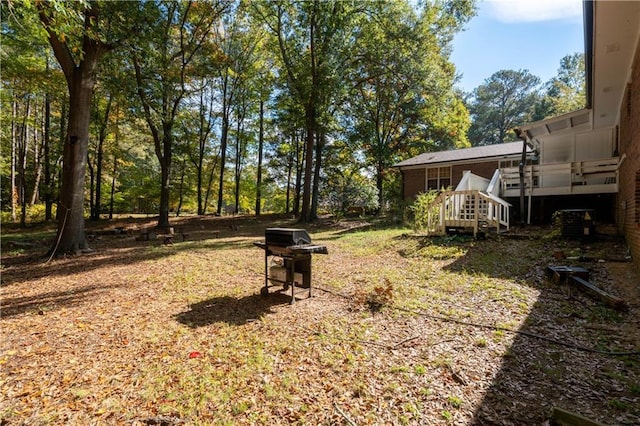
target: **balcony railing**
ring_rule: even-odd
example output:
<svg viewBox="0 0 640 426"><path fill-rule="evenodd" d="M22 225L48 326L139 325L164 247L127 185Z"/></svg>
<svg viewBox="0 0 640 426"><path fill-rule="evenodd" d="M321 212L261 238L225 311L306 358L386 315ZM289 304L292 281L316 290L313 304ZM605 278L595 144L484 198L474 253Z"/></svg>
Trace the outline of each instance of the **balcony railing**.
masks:
<svg viewBox="0 0 640 426"><path fill-rule="evenodd" d="M582 194L615 193L618 189L618 168L624 158L615 157L607 159L539 165L527 165L524 170L525 194L534 196L549 195ZM520 172L519 167L501 168L501 197L515 197L520 195Z"/></svg>

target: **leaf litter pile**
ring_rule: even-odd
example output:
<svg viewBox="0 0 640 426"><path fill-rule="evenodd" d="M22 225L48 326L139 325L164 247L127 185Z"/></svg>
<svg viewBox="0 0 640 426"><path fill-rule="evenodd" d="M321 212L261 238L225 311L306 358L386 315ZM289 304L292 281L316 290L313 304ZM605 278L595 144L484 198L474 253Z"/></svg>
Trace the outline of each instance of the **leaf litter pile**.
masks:
<svg viewBox="0 0 640 426"><path fill-rule="evenodd" d="M162 238L139 241L140 229L153 227L153 221L128 220L87 225L93 253L48 261L41 257L51 242L51 229L3 229L0 356L0 424L143 424L314 424L337 425L400 424L543 424L558 407L607 424L639 424L640 420L640 303L637 274L625 258L625 244L611 234L590 242L562 240L548 228L525 228L517 239L493 236L477 240L465 236L430 238L417 236L407 229L355 220L322 221L307 228L315 243L327 245L330 255L313 255L313 298L302 296L291 306L288 294L273 287L267 297L259 296L264 280L264 252L251 244L263 239L265 226L298 226L283 217L176 218L174 244L164 244ZM546 266L563 264L588 268L591 282L627 302L627 311L616 311L580 292L546 280ZM551 255L559 251L567 254L562 260Z"/></svg>

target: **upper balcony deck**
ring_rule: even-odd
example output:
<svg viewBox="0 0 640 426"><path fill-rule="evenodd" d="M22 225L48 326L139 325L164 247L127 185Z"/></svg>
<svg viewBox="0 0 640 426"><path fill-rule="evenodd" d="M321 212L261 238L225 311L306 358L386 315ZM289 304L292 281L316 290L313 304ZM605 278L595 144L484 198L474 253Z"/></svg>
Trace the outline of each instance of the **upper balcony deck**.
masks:
<svg viewBox="0 0 640 426"><path fill-rule="evenodd" d="M525 194L533 196L616 193L618 189L618 169L625 156L597 160L538 165L527 165L524 169ZM520 171L518 167L501 168L501 197L520 197Z"/></svg>

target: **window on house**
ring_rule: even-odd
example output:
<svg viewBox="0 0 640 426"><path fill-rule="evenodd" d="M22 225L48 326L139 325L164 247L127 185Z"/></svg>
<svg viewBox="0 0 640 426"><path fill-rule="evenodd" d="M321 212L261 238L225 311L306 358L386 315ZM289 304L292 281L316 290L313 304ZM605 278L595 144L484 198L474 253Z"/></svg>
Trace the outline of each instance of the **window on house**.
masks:
<svg viewBox="0 0 640 426"><path fill-rule="evenodd" d="M504 168L509 168L513 167L515 168L519 168L520 160L500 160L499 163L499 168L503 169ZM539 160L538 158L532 159L533 158L528 158L526 162L527 166L531 165L535 165L539 164Z"/></svg>
<svg viewBox="0 0 640 426"><path fill-rule="evenodd" d="M443 188L448 188L451 184L451 168L447 166L448 167L439 167L431 168L427 169L427 190L439 190Z"/></svg>

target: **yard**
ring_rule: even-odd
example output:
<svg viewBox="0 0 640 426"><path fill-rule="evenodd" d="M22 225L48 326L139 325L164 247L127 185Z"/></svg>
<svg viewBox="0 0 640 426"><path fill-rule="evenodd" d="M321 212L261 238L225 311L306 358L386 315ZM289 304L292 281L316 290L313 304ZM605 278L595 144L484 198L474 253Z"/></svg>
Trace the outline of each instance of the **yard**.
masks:
<svg viewBox="0 0 640 426"><path fill-rule="evenodd" d="M640 424L640 280L625 260L625 246L612 232L593 242L561 240L551 227L513 230L520 238L494 237L476 241L468 237L428 238L414 235L409 229L356 219L335 223L327 219L307 228L315 242L327 245L330 254L313 256L314 297L290 304L288 295L274 291L266 298L259 295L263 280L263 252L251 244L263 238L264 227L297 225L281 215L261 218L175 218L176 236L170 246L161 240L137 241L142 228L154 225L153 218L87 224L93 252L82 256L56 259L39 258L52 243L54 229L35 227L24 230L3 225L0 337L0 424L118 424L139 425L162 424L327 424L542 424L557 406L607 424ZM620 312L604 307L602 303L546 280L545 267L560 264L583 266L591 271L591 282L628 301L629 311ZM553 257L561 251L567 258Z"/></svg>

